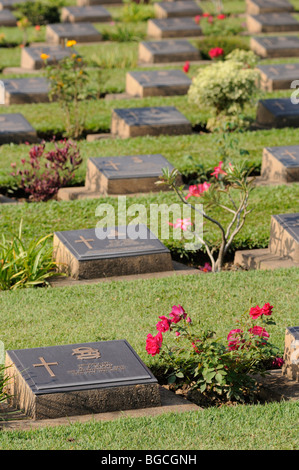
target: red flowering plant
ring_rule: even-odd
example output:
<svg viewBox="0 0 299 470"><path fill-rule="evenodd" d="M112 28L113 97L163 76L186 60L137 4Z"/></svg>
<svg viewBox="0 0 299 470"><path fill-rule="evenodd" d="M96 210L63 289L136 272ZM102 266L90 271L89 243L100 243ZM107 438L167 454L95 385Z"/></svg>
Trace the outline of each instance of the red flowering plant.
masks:
<svg viewBox="0 0 299 470"><path fill-rule="evenodd" d="M232 401L243 402L254 399L258 390L256 378L256 374L265 375L269 367L281 367L283 360L277 356L277 349L269 341L269 334L264 326L276 323L269 319L273 308L268 302L262 308L252 308L243 315L246 320L242 320L242 326L231 330L224 341L216 336L214 331L203 329L197 320L194 324L190 317L181 305L173 306L168 316L161 315L156 325L157 335L148 334L146 341L146 352L153 356L160 355L164 368L164 372L169 384L176 388L187 387L189 391L199 391L201 396L216 401Z"/></svg>
<svg viewBox="0 0 299 470"><path fill-rule="evenodd" d="M75 172L82 163L82 159L77 144L69 140L62 140L59 144L53 139L54 148L46 151L46 145L44 142L31 148L29 152L29 158L21 160L22 169L16 169L11 175L15 177L18 187L24 191L29 197L29 199L35 202L41 201L45 202L55 197L60 188L68 185L74 177ZM12 163L12 168L16 168L18 164Z"/></svg>

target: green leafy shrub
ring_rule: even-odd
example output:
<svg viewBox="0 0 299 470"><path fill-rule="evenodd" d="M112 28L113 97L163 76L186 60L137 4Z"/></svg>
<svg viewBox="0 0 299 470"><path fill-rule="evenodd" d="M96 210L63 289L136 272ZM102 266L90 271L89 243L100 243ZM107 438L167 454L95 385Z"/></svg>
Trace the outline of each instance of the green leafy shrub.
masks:
<svg viewBox="0 0 299 470"><path fill-rule="evenodd" d="M60 9L63 3L61 0L52 0L48 2L38 1L30 1L23 3L19 4L17 8L17 12L22 16L28 18L29 22L33 25L43 25L60 22Z"/></svg>
<svg viewBox="0 0 299 470"><path fill-rule="evenodd" d="M257 90L258 72L249 65L234 59L215 62L209 66L199 69L197 76L194 78L188 92L188 98L191 103L198 105L198 107L207 106L211 107L214 115L212 119L208 120L207 128L212 130L218 127L223 117L225 121L229 116L230 127L233 123L237 127L242 125L242 120L246 122L246 117L242 116L244 106L251 101L254 95Z"/></svg>
<svg viewBox="0 0 299 470"><path fill-rule="evenodd" d="M153 5L146 5L142 0L139 4L134 1L130 0L125 0L121 15L121 21L128 23L135 23L145 21L155 17Z"/></svg>
<svg viewBox="0 0 299 470"><path fill-rule="evenodd" d="M27 288L37 286L46 285L50 277L57 274L55 270L56 264L52 258L52 247L49 248L48 239L51 235L35 240L26 245L22 239L22 224L21 222L18 235L13 235L11 240L7 239L3 234L0 243L0 290L14 290L18 288Z"/></svg>

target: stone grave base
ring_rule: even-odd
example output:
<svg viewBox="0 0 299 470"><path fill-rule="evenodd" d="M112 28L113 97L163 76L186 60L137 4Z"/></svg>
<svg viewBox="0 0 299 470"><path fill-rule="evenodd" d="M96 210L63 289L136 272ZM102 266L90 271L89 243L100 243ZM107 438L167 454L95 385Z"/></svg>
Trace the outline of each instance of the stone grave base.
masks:
<svg viewBox="0 0 299 470"><path fill-rule="evenodd" d="M247 29L250 34L255 34L275 32L275 33L288 32L288 33L295 32L299 31L299 24L290 14L290 18L283 16L280 24L271 23L271 21L267 22L262 22L266 20L263 16L262 20L258 14L258 16L252 15L248 15L246 21ZM275 13L275 15L279 15L279 13Z"/></svg>
<svg viewBox="0 0 299 470"><path fill-rule="evenodd" d="M288 2L286 1L271 3L273 2L267 2L263 4L262 2L257 2L253 0L246 0L246 13L249 14L255 15L260 14L270 13L283 12L293 12L294 10L294 6Z"/></svg>
<svg viewBox="0 0 299 470"><path fill-rule="evenodd" d="M45 419L37 420L29 419L23 412L17 411L13 408L5 404L0 405L0 415L3 419L0 420L0 429L13 430L26 430L65 425L69 425L73 423L85 423L90 421L99 422L111 421L122 418L135 418L160 415L164 413L179 413L197 411L201 409L196 404L192 403L185 398L172 392L159 385L160 405L153 407L149 407L146 403L144 408L134 409L125 409L118 411L114 411L88 414L73 416L62 418Z"/></svg>
<svg viewBox="0 0 299 470"><path fill-rule="evenodd" d="M270 252L269 247L264 249L243 250L236 251L234 261L234 265L239 265L246 269L255 269L266 270L271 269L286 268L299 267L299 263L296 262L291 259L285 258Z"/></svg>
<svg viewBox="0 0 299 470"><path fill-rule="evenodd" d="M6 362L7 372L13 383L13 389L10 391L10 380L8 383L8 389L13 395L9 402L13 406L19 405L26 415L31 417L35 420L65 417L90 413L108 412L126 409L147 408L161 405L159 389L159 385L155 383L109 387L97 388L86 390L82 390L37 394L33 393L16 367L15 366L9 356Z"/></svg>
<svg viewBox="0 0 299 470"><path fill-rule="evenodd" d="M168 271L163 271L150 273L138 274L134 274L126 276L117 276L104 278L76 280L70 277L58 276L49 279L48 281L51 287L60 287L96 283L116 281L127 281L144 279L163 278L176 275L202 275L203 273L201 270L187 266L181 263L172 260L172 269Z"/></svg>

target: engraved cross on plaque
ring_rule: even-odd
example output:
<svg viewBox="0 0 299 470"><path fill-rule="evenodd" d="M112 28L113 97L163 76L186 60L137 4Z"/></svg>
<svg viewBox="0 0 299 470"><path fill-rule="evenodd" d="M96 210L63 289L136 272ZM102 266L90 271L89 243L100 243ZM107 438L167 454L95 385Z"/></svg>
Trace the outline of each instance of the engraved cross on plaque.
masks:
<svg viewBox="0 0 299 470"><path fill-rule="evenodd" d="M286 155L290 156L293 160L296 160L296 158L293 153L288 150L285 150L282 155Z"/></svg>
<svg viewBox="0 0 299 470"><path fill-rule="evenodd" d="M116 163L112 161L108 161L110 162L105 162L105 163L106 166L110 166L111 167L117 171L119 170L118 166L121 164L117 163Z"/></svg>
<svg viewBox="0 0 299 470"><path fill-rule="evenodd" d="M90 244L89 242L96 241L93 239L85 239L82 235L78 238L80 238L80 240L75 240L75 243L83 243L85 244L87 248L91 249L93 248Z"/></svg>
<svg viewBox="0 0 299 470"><path fill-rule="evenodd" d="M34 367L41 367L41 366L45 367L51 377L55 377L55 375L49 366L58 365L58 362L46 363L45 359L43 357L39 357L39 359L41 362L41 364L33 364Z"/></svg>
<svg viewBox="0 0 299 470"><path fill-rule="evenodd" d="M277 106L282 110L284 110L284 108L283 104L280 103L276 101L275 104Z"/></svg>

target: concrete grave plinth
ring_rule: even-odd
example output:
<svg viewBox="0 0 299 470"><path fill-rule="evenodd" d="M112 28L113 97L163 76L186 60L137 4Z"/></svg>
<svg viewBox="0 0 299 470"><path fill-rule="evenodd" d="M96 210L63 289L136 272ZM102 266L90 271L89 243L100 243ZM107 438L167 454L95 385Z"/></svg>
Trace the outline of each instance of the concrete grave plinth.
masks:
<svg viewBox="0 0 299 470"><path fill-rule="evenodd" d="M77 6L64 7L61 12L61 21L64 22L78 23L79 22L87 22L94 23L107 22L112 20L111 14L109 13L107 9L99 5L94 5L96 6L76 7Z"/></svg>
<svg viewBox="0 0 299 470"><path fill-rule="evenodd" d="M264 37L251 37L250 42L250 47L253 52L259 56L263 58L270 58L293 57L299 57L299 37L295 36L268 36Z"/></svg>
<svg viewBox="0 0 299 470"><path fill-rule="evenodd" d="M294 12L294 7L291 3L286 0L246 0L246 10L247 14L257 15L259 14L279 12Z"/></svg>
<svg viewBox="0 0 299 470"><path fill-rule="evenodd" d="M299 127L299 105L293 104L290 98L285 98L275 99L271 99L259 100L257 110L256 116L256 120L257 124L265 128L270 128Z"/></svg>
<svg viewBox="0 0 299 470"><path fill-rule="evenodd" d="M5 105L19 104L36 103L49 102L49 96L48 96L50 88L49 83L47 79L42 77L35 77L31 78L11 79L3 80L5 91Z"/></svg>
<svg viewBox="0 0 299 470"><path fill-rule="evenodd" d="M244 250L236 251L235 256L234 263L239 265L246 269L273 269L282 268L299 267L299 213L294 213L290 214L283 214L271 216L270 240L268 248L264 249Z"/></svg>
<svg viewBox="0 0 299 470"><path fill-rule="evenodd" d="M0 114L0 144L16 143L17 144L28 142L32 143L37 142L37 134L35 130L25 118L22 114L16 113L18 114Z"/></svg>
<svg viewBox="0 0 299 470"><path fill-rule="evenodd" d="M283 356L284 363L282 369L282 373L291 380L295 380L295 381L299 382L299 326L295 327L290 327L286 328L285 337L284 358Z"/></svg>
<svg viewBox="0 0 299 470"><path fill-rule="evenodd" d="M154 9L156 18L161 19L167 18L184 17L194 17L202 14L202 10L199 6L195 1L191 1L185 0L187 1L163 2L159 2L154 4Z"/></svg>
<svg viewBox="0 0 299 470"><path fill-rule="evenodd" d="M156 379L126 340L96 342L15 350L6 351L6 372L8 379L7 392L11 395L10 404L21 410L35 420L47 419L96 413L154 407L161 405L159 385Z"/></svg>
<svg viewBox="0 0 299 470"><path fill-rule="evenodd" d="M92 23L85 22L81 23L67 23L51 24L46 26L46 39L47 43L64 45L67 40L74 40L78 43L88 43L99 42L102 40L102 36L100 32L94 27Z"/></svg>
<svg viewBox="0 0 299 470"><path fill-rule="evenodd" d="M65 48L59 45L45 45L39 46L26 47L22 49L21 56L21 66L23 69L38 70L42 69L45 65L45 61L41 58L41 54L46 54L50 57L46 60L48 65L52 65L66 58L66 57L70 57L72 53L76 53L73 48Z"/></svg>
<svg viewBox="0 0 299 470"><path fill-rule="evenodd" d="M261 177L266 180L275 181L281 183L299 182L299 145L295 146L269 147L264 148L263 155L261 173Z"/></svg>
<svg viewBox="0 0 299 470"><path fill-rule="evenodd" d="M260 86L262 90L269 91L288 89L288 91L291 87L291 83L295 80L298 80L299 74L299 64L295 63L293 64L284 64L262 65L258 65L257 68L260 73L261 80L260 81Z"/></svg>
<svg viewBox="0 0 299 470"><path fill-rule="evenodd" d="M179 18L153 19L148 20L147 30L147 34L149 38L155 38L157 39L172 38L193 37L202 36L202 31L199 25L195 22L194 18L184 17Z"/></svg>
<svg viewBox="0 0 299 470"><path fill-rule="evenodd" d="M127 72L126 76L126 91L129 95L142 97L155 96L163 96L186 95L191 84L191 79L181 70L160 70L156 71Z"/></svg>
<svg viewBox="0 0 299 470"><path fill-rule="evenodd" d="M280 12L282 13L270 13L254 15L247 15L246 23L247 25L247 29L249 33L258 33L281 32L290 32L299 31L299 22L289 13Z"/></svg>
<svg viewBox="0 0 299 470"><path fill-rule="evenodd" d="M111 130L112 134L122 138L135 137L149 135L155 136L160 135L183 135L192 133L192 128L191 124L184 115L182 115L175 107L167 106L162 107L135 108L119 109L114 109L112 113Z"/></svg>
<svg viewBox="0 0 299 470"><path fill-rule="evenodd" d="M11 27L15 27L17 26L17 22L16 17L12 14L10 10L0 10L0 26Z"/></svg>
<svg viewBox="0 0 299 470"><path fill-rule="evenodd" d="M19 4L27 2L27 0L0 0L0 10L11 10L15 9L16 5Z"/></svg>
<svg viewBox="0 0 299 470"><path fill-rule="evenodd" d="M189 41L181 39L182 40L176 40L150 41L146 41L139 43L139 48L138 52L139 56L139 61L142 63L150 63L154 64L159 63L166 63L192 61L197 61L201 59L200 51L192 45Z"/></svg>
<svg viewBox="0 0 299 470"><path fill-rule="evenodd" d="M75 279L94 279L135 274L152 273L168 271L172 271L173 267L170 252L144 225L126 227L126 226L78 230L54 233L54 258L62 272L65 272Z"/></svg>

